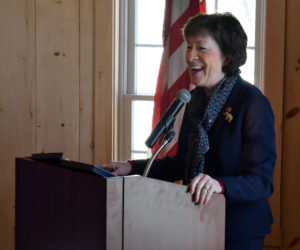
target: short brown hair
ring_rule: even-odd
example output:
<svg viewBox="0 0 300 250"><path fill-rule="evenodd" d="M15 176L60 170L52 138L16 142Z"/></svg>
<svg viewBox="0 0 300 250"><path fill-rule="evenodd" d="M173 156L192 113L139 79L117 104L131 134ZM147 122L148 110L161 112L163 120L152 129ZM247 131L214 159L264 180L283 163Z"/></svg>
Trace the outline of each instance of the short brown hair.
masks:
<svg viewBox="0 0 300 250"><path fill-rule="evenodd" d="M227 60L226 66L225 64L222 69L225 74L230 75L240 73L239 67L243 65L246 61L247 57L246 48L247 50L247 36L239 21L230 13L225 13L223 14L217 13L215 14L199 14L189 19L183 28L183 35L185 40L190 37L201 34L206 35L210 35L217 43L222 53Z"/></svg>

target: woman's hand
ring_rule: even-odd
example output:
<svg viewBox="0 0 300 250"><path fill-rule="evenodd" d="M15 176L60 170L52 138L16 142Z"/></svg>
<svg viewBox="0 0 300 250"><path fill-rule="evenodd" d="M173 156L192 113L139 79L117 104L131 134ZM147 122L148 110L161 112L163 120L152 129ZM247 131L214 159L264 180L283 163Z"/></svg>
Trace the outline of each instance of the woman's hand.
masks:
<svg viewBox="0 0 300 250"><path fill-rule="evenodd" d="M190 193L192 197L193 202L200 205L202 204L204 205L208 203L213 193L220 193L222 192L222 188L218 181L207 175L201 173L194 178L188 186L188 190Z"/></svg>
<svg viewBox="0 0 300 250"><path fill-rule="evenodd" d="M112 162L102 165L103 168L108 171L116 175L121 176L127 175L132 171L132 167L130 163L125 161L119 161L115 162Z"/></svg>

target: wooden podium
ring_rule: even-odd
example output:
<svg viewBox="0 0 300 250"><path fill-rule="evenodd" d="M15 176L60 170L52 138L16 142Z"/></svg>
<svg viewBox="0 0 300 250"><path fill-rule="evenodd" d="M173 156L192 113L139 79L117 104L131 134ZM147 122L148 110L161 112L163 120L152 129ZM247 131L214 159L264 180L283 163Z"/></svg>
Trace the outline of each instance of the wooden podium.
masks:
<svg viewBox="0 0 300 250"><path fill-rule="evenodd" d="M186 186L138 176L104 178L96 174L64 168L52 164L35 161L27 158L16 158L16 250L98 250L102 249L113 250L184 250L190 250L201 249L205 250L224 249L225 235L225 200L223 195L214 195L209 203L205 206L198 206L191 202L191 197L186 191Z"/></svg>

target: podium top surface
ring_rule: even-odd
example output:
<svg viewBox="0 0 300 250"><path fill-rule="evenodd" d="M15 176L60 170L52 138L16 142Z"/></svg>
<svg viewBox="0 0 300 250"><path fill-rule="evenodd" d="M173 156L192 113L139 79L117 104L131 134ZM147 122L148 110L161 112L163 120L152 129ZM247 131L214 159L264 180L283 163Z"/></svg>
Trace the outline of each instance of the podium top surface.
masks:
<svg viewBox="0 0 300 250"><path fill-rule="evenodd" d="M70 160L62 157L62 153L44 153L42 154L33 154L31 157L19 158L20 159L30 160L44 163L53 165L67 169L82 171L99 175L102 177L108 178L112 177L116 177L117 176L107 171L99 166L80 162Z"/></svg>

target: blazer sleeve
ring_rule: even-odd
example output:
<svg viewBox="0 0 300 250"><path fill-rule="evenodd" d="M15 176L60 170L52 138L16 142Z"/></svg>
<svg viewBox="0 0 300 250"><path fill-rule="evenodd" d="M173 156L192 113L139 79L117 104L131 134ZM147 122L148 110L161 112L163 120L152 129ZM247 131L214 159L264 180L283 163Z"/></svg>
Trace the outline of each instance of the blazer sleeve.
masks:
<svg viewBox="0 0 300 250"><path fill-rule="evenodd" d="M242 138L242 145L240 159L240 165L236 176L225 176L218 178L225 185L225 195L228 202L242 202L268 198L273 192L273 173L276 157L274 123L274 118L270 103L262 94L252 99L248 104L245 110L241 134Z"/></svg>
<svg viewBox="0 0 300 250"><path fill-rule="evenodd" d="M149 172L149 177L166 181L168 181L172 182L183 178L183 170L184 169L180 168L178 157L178 154L173 157L174 158L169 157L165 157L161 159L155 159L153 163ZM137 174L142 175L146 167L147 163L149 159L145 160L136 160L132 161L132 162L134 166L133 174Z"/></svg>

